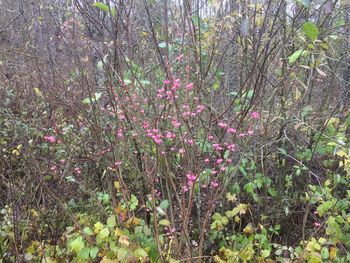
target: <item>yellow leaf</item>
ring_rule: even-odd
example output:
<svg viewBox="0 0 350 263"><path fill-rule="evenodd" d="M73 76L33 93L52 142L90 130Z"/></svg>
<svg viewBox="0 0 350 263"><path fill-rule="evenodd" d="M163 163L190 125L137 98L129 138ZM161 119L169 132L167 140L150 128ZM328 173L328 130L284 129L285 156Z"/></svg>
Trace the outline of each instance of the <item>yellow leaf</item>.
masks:
<svg viewBox="0 0 350 263"><path fill-rule="evenodd" d="M246 235L250 235L254 233L254 230L251 224L248 224L243 230L243 231Z"/></svg>
<svg viewBox="0 0 350 263"><path fill-rule="evenodd" d="M39 97L43 97L43 96L39 88L35 88L33 89L36 96Z"/></svg>
<svg viewBox="0 0 350 263"><path fill-rule="evenodd" d="M295 99L297 102L301 97L301 93L297 87L295 90L294 100Z"/></svg>
<svg viewBox="0 0 350 263"><path fill-rule="evenodd" d="M235 193L233 196L229 191L226 195L226 197L227 201L231 202L235 202L237 199Z"/></svg>
<svg viewBox="0 0 350 263"><path fill-rule="evenodd" d="M118 181L114 181L114 186L118 192L120 189L120 183Z"/></svg>
<svg viewBox="0 0 350 263"><path fill-rule="evenodd" d="M141 225L141 219L137 218L138 217L133 217L132 222L134 225Z"/></svg>
<svg viewBox="0 0 350 263"><path fill-rule="evenodd" d="M100 222L98 222L94 224L94 231L97 235L104 227L104 225Z"/></svg>
<svg viewBox="0 0 350 263"><path fill-rule="evenodd" d="M331 247L330 250L330 257L329 255L330 260L334 260L336 258L337 254L337 248L335 247Z"/></svg>
<svg viewBox="0 0 350 263"><path fill-rule="evenodd" d="M12 150L12 154L16 156L19 156L20 154L18 150L17 149L13 149L15 150Z"/></svg>
<svg viewBox="0 0 350 263"><path fill-rule="evenodd" d="M161 221L160 219L159 224L165 226L169 226L170 224L169 220L165 219L162 220Z"/></svg>

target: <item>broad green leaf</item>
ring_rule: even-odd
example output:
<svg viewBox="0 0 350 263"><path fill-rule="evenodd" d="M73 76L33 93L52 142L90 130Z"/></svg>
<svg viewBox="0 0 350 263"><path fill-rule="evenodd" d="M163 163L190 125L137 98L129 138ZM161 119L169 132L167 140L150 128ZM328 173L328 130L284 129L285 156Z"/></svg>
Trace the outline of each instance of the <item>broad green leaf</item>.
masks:
<svg viewBox="0 0 350 263"><path fill-rule="evenodd" d="M108 228L107 227L103 229L102 229L97 236L97 238L101 239L99 240L103 240L105 239L109 236L110 232Z"/></svg>
<svg viewBox="0 0 350 263"><path fill-rule="evenodd" d="M84 231L85 234L89 236L94 234L94 233L90 227L84 227L83 231Z"/></svg>
<svg viewBox="0 0 350 263"><path fill-rule="evenodd" d="M164 210L166 210L169 206L169 201L168 200L164 200L160 203L159 207L163 209Z"/></svg>
<svg viewBox="0 0 350 263"><path fill-rule="evenodd" d="M87 247L85 247L81 249L77 255L79 259L86 260L89 258L90 249Z"/></svg>
<svg viewBox="0 0 350 263"><path fill-rule="evenodd" d="M298 50L296 51L291 55L288 57L288 62L291 64L295 62L302 56L307 54L307 51L305 50Z"/></svg>
<svg viewBox="0 0 350 263"><path fill-rule="evenodd" d="M310 22L307 22L303 24L303 31L312 42L314 42L317 38L319 33L319 29L318 28L314 23Z"/></svg>
<svg viewBox="0 0 350 263"><path fill-rule="evenodd" d="M114 228L116 225L116 220L115 215L110 216L107 220L107 226L110 228Z"/></svg>
<svg viewBox="0 0 350 263"><path fill-rule="evenodd" d="M326 260L327 259L329 258L329 251L327 247L322 247L321 252L322 259Z"/></svg>
<svg viewBox="0 0 350 263"><path fill-rule="evenodd" d="M132 211L136 209L138 205L138 200L136 196L132 194L131 196L130 205L130 210L132 210Z"/></svg>
<svg viewBox="0 0 350 263"><path fill-rule="evenodd" d="M98 247L92 247L90 250L90 257L93 259L95 259L97 255L99 250Z"/></svg>
<svg viewBox="0 0 350 263"><path fill-rule="evenodd" d="M69 244L69 248L70 250L76 252L74 253L79 253L81 249L82 250L85 246L85 244L84 244L82 236L80 236L78 237L71 242Z"/></svg>
<svg viewBox="0 0 350 263"><path fill-rule="evenodd" d="M265 249L261 251L261 255L264 259L265 258L269 257L270 253L270 250Z"/></svg>
<svg viewBox="0 0 350 263"><path fill-rule="evenodd" d="M126 262L126 258L128 253L127 249L126 249L122 247L118 249L117 255L117 259L122 262Z"/></svg>
<svg viewBox="0 0 350 263"><path fill-rule="evenodd" d="M101 222L98 222L94 224L94 232L97 234L102 230L104 226Z"/></svg>

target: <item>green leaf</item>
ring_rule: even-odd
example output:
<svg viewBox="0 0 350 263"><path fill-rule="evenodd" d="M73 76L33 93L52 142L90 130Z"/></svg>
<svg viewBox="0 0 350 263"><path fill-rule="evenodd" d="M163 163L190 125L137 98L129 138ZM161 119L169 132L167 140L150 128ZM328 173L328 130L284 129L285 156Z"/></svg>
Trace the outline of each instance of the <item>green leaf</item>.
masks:
<svg viewBox="0 0 350 263"><path fill-rule="evenodd" d="M128 251L124 248L122 247L118 249L117 255L117 259L122 262L127 262L125 261L127 256Z"/></svg>
<svg viewBox="0 0 350 263"><path fill-rule="evenodd" d="M132 194L131 196L130 205L130 210L132 210L132 211L136 209L138 205L138 200L136 196Z"/></svg>
<svg viewBox="0 0 350 263"><path fill-rule="evenodd" d="M327 247L322 247L321 252L322 259L326 260L327 259L329 258L329 251Z"/></svg>
<svg viewBox="0 0 350 263"><path fill-rule="evenodd" d="M268 190L269 194L273 197L277 197L278 193L277 192L274 188L269 187Z"/></svg>
<svg viewBox="0 0 350 263"><path fill-rule="evenodd" d="M261 251L261 255L264 259L265 258L269 257L270 253L270 250L265 249Z"/></svg>
<svg viewBox="0 0 350 263"><path fill-rule="evenodd" d="M85 247L85 244L84 244L82 236L79 236L71 242L69 244L69 248L72 252L73 251L78 254L80 251L81 250Z"/></svg>
<svg viewBox="0 0 350 263"><path fill-rule="evenodd" d="M143 85L149 85L152 83L148 80L142 80L139 82Z"/></svg>
<svg viewBox="0 0 350 263"><path fill-rule="evenodd" d="M89 97L83 99L82 102L84 104L90 104L94 102L96 102L101 98L102 94L102 92L98 92L100 93L95 93L91 98Z"/></svg>
<svg viewBox="0 0 350 263"><path fill-rule="evenodd" d="M160 225L165 226L169 226L170 224L169 220L165 219L161 220L159 222Z"/></svg>
<svg viewBox="0 0 350 263"><path fill-rule="evenodd" d="M253 97L254 91L253 89L252 89L248 91L247 96L249 99Z"/></svg>
<svg viewBox="0 0 350 263"><path fill-rule="evenodd" d="M160 203L159 207L163 209L164 210L166 210L169 206L169 201L168 200L164 200Z"/></svg>
<svg viewBox="0 0 350 263"><path fill-rule="evenodd" d="M239 213L239 209L240 208L236 207L234 209L230 211L226 211L225 214L228 218L232 218L238 214Z"/></svg>
<svg viewBox="0 0 350 263"><path fill-rule="evenodd" d="M99 250L98 247L92 247L90 250L90 257L93 259L95 259L97 255Z"/></svg>
<svg viewBox="0 0 350 263"><path fill-rule="evenodd" d="M84 231L85 234L89 236L94 234L91 228L89 227L84 227L83 231Z"/></svg>
<svg viewBox="0 0 350 263"><path fill-rule="evenodd" d="M97 2L92 5L106 12L110 11L109 10L108 6L105 4L101 2Z"/></svg>
<svg viewBox="0 0 350 263"><path fill-rule="evenodd" d="M90 252L89 248L85 247L81 249L77 255L79 259L86 260L89 258L89 254Z"/></svg>
<svg viewBox="0 0 350 263"><path fill-rule="evenodd" d="M303 24L303 31L312 42L314 42L317 38L319 33L319 29L318 28L314 23L310 22L307 22Z"/></svg>
<svg viewBox="0 0 350 263"><path fill-rule="evenodd" d="M307 106L302 109L301 116L303 118L306 116L313 110L311 106L307 105L309 106Z"/></svg>
<svg viewBox="0 0 350 263"><path fill-rule="evenodd" d="M97 236L98 239L102 240L106 239L109 235L110 233L109 229L107 227L103 229L102 229Z"/></svg>
<svg viewBox="0 0 350 263"><path fill-rule="evenodd" d="M299 58L300 57L307 54L307 51L305 50L298 50L296 51L291 55L288 57L288 62L291 64L297 61Z"/></svg>
<svg viewBox="0 0 350 263"><path fill-rule="evenodd" d="M110 228L114 228L116 225L116 220L115 215L110 216L107 220L107 226Z"/></svg>
<svg viewBox="0 0 350 263"><path fill-rule="evenodd" d="M149 257L148 256L147 252L143 249L141 248L139 248L135 250L134 253L135 257L139 260L142 261L142 259L147 258L145 257Z"/></svg>
<svg viewBox="0 0 350 263"><path fill-rule="evenodd" d="M102 10L103 11L108 13L109 12L109 8L108 5L105 4L101 2L97 2L92 5ZM116 10L113 8L111 8L111 13L113 17L116 15Z"/></svg>

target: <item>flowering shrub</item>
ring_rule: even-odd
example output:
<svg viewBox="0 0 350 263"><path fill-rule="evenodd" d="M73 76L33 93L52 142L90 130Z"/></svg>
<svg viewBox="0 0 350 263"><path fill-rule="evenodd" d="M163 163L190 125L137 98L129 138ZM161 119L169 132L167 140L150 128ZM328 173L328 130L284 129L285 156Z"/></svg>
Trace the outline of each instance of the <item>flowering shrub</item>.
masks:
<svg viewBox="0 0 350 263"><path fill-rule="evenodd" d="M108 1L89 4L77 1L67 7L69 19L61 23L59 32L43 38L50 42L46 47L55 47L63 54L48 55L51 64L37 65L40 70L18 74L23 81L20 85L9 78L0 84L0 154L0 212L0 262L311 262L349 262L350 235L349 186L350 167L349 140L350 111L343 100L334 101L326 95L325 83L334 83L342 69L333 64L338 57L337 48L344 45L337 32L329 32L344 25L337 17L347 12L329 12L311 1L296 1L296 14L283 3L253 1L221 17L202 17L190 3L183 3L183 13L172 2L170 11L164 2L164 14L160 15L157 2L122 2ZM39 30L47 19L45 15L33 18L33 25L26 30ZM302 21L308 12L312 21L319 20L320 28L311 21ZM40 41L36 38L24 43L27 48ZM312 17L326 11L325 21ZM334 97L339 96L342 89L338 86L334 91ZM38 58L36 52L25 59ZM139 10L146 13L135 19ZM320 97L313 94L322 90ZM34 35L29 31L25 35Z"/></svg>

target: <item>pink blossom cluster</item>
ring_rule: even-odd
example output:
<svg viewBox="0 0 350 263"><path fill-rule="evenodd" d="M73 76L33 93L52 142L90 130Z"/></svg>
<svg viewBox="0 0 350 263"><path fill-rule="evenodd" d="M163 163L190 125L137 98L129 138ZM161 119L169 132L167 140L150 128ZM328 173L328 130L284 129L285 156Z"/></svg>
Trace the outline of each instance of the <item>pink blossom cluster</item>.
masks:
<svg viewBox="0 0 350 263"><path fill-rule="evenodd" d="M186 192L190 189L189 188L193 186L193 183L197 180L197 176L192 173L188 173L187 175L186 173L187 183L187 184L183 186L183 191Z"/></svg>
<svg viewBox="0 0 350 263"><path fill-rule="evenodd" d="M55 143L56 141L56 137L51 135L49 136L44 136L44 139L49 142L51 143Z"/></svg>
<svg viewBox="0 0 350 263"><path fill-rule="evenodd" d="M163 142L162 137L163 139L163 137L160 132L159 130L154 128L155 129L147 129L146 131L147 137L148 137L152 138L155 143L158 144L162 144Z"/></svg>

